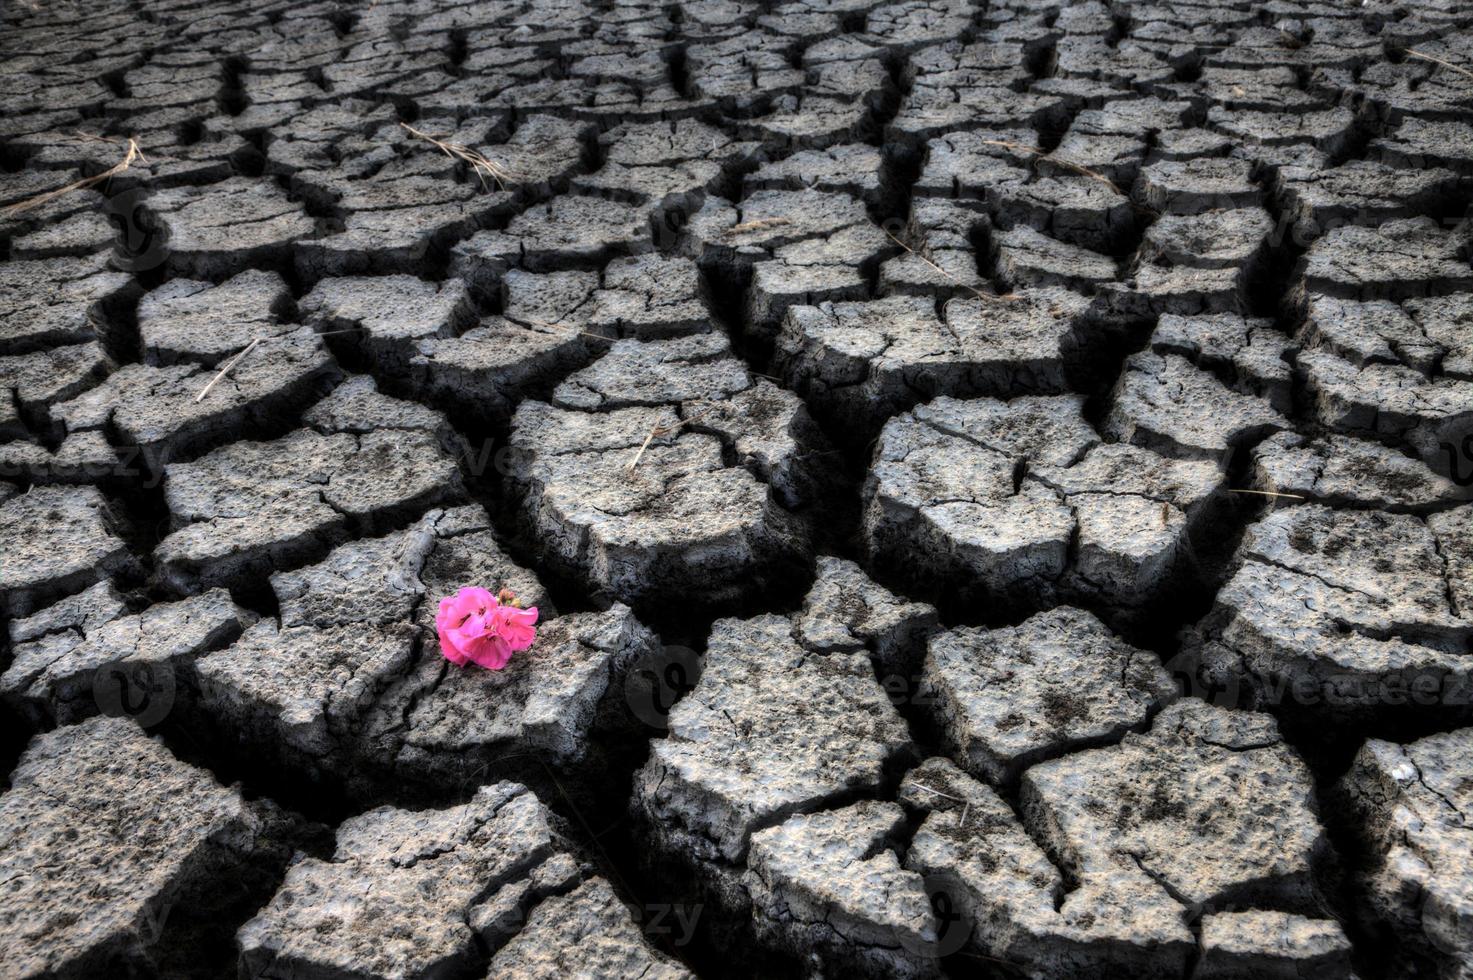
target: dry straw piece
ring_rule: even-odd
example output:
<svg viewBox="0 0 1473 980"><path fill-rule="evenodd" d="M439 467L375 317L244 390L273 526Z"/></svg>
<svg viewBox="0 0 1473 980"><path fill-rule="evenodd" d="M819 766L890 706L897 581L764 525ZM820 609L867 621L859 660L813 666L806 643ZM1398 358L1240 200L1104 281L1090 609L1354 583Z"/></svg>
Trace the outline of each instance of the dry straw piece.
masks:
<svg viewBox="0 0 1473 980"><path fill-rule="evenodd" d="M226 362L196 397L195 402L200 403L215 386L222 379L259 344L295 333L301 326L296 324L287 324L285 329L278 333L255 338L244 348ZM359 332L362 327L354 327L338 330L317 332L316 337L322 337Z"/></svg>
<svg viewBox="0 0 1473 980"><path fill-rule="evenodd" d="M227 361L212 379L199 393L195 399L196 403L201 402L215 385L227 375L229 371L266 338L258 337L249 342L250 344Z"/></svg>
<svg viewBox="0 0 1473 980"><path fill-rule="evenodd" d="M1407 49L1405 53L1409 56L1417 58L1437 64L1469 77L1473 79L1473 71L1442 59L1413 49Z"/></svg>
<svg viewBox="0 0 1473 980"><path fill-rule="evenodd" d="M614 342L620 338L612 336L597 334L579 329L565 324L549 322L534 318L528 317L525 324L513 319L507 321L518 327L535 333L541 331L532 329L537 327L567 334L586 337L610 343Z"/></svg>
<svg viewBox="0 0 1473 980"><path fill-rule="evenodd" d="M124 157L120 162L102 173L76 181L70 184L5 207L0 215L7 219L47 203L74 191L90 187L108 180L126 171L137 158L148 162L135 139L130 137L127 141L127 149ZM94 141L113 142L101 137L92 137Z"/></svg>
<svg viewBox="0 0 1473 980"><path fill-rule="evenodd" d="M1301 500L1308 499L1302 495L1250 489L1230 489L1229 493L1247 494L1271 497L1278 497Z"/></svg>
<svg viewBox="0 0 1473 980"><path fill-rule="evenodd" d="M918 259L932 269L954 282L957 286L970 292L978 299L987 302L1012 302L1017 298L1015 294L992 295L984 293L972 286L964 283L953 274L928 257L918 252L887 229L883 229L890 238L905 251ZM962 338L951 325L946 314L951 301L949 299L942 307L942 320L948 330L958 342L962 342Z"/></svg>
<svg viewBox="0 0 1473 980"><path fill-rule="evenodd" d="M477 151L461 144L441 140L425 133L402 121L400 125L413 136L429 143L438 148L449 157L468 163L481 181L483 189L486 185L486 177L490 176L495 181L498 188L505 189L505 181L511 179L514 175L498 164Z"/></svg>
<svg viewBox="0 0 1473 980"><path fill-rule="evenodd" d="M686 425L696 421L709 413L710 407L696 414L667 426L656 425L652 428L637 452L626 467L626 474L631 476L649 446L656 437L663 437L674 433Z"/></svg>
<svg viewBox="0 0 1473 980"><path fill-rule="evenodd" d="M1035 156L1041 160L1072 171L1102 183L1116 193L1125 196L1118 186L1106 176L1081 165L1049 156L1049 153L1040 147L1004 140L984 140L978 141L984 145L996 146Z"/></svg>
<svg viewBox="0 0 1473 980"><path fill-rule="evenodd" d="M727 237L764 228L790 224L791 220L785 217L777 216L753 220L735 225L729 228L724 233Z"/></svg>

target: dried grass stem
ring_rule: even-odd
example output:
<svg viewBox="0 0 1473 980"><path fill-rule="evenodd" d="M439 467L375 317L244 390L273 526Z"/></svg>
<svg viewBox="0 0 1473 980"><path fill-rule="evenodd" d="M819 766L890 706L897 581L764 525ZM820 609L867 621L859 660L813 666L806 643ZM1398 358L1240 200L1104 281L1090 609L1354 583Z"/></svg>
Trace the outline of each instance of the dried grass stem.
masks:
<svg viewBox="0 0 1473 980"><path fill-rule="evenodd" d="M137 158L147 161L135 139L128 137L126 153L120 162L107 170L91 177L85 178L53 190L5 207L0 213L3 218L8 219L24 212L43 205L74 191L87 188L111 179L127 170ZM96 137L98 141L113 142L104 138Z"/></svg>
<svg viewBox="0 0 1473 980"><path fill-rule="evenodd" d="M413 136L427 142L441 150L449 157L469 164L485 188L487 175L494 180L498 188L505 189L505 181L510 180L514 175L499 164L473 149L462 144L445 141L429 135L402 121L400 125Z"/></svg>

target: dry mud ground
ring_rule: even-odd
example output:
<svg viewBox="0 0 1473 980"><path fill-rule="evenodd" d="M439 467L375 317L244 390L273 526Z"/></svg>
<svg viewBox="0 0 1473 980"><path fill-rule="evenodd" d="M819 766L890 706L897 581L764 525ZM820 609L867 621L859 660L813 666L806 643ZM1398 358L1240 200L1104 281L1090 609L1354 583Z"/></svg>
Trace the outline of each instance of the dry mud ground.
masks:
<svg viewBox="0 0 1473 980"><path fill-rule="evenodd" d="M577 3L565 1L11 3L0 13L0 729L0 972L9 977L1232 977L1473 977L1473 232L1473 5L1459 0L1090 3L836 0ZM435 600L464 585L513 589L543 612L538 644L499 673L450 667L433 638Z"/></svg>

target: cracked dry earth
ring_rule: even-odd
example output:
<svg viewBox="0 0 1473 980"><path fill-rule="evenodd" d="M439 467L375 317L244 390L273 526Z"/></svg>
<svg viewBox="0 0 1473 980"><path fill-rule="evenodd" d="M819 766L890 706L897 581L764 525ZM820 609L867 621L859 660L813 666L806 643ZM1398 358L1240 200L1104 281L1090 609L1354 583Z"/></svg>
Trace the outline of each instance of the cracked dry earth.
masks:
<svg viewBox="0 0 1473 980"><path fill-rule="evenodd" d="M1473 4L1462 0L1113 0L736 0L33 3L15 0L0 18L0 975L25 978L940 977L1473 978ZM435 600L466 585L511 589L543 614L536 645L500 672L450 666L434 638Z"/></svg>

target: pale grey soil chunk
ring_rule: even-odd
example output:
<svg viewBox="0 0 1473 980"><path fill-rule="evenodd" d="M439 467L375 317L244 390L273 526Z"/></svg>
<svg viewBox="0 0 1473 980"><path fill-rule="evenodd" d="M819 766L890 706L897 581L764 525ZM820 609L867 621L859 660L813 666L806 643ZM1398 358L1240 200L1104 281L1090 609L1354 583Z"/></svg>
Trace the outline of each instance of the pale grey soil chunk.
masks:
<svg viewBox="0 0 1473 980"><path fill-rule="evenodd" d="M702 122L687 119L670 121L629 123L599 137L608 148L604 164L595 172L573 178L573 186L580 190L633 201L648 209L656 222L663 223L666 216L683 215L691 202L750 159L758 144L740 141Z"/></svg>
<svg viewBox="0 0 1473 980"><path fill-rule="evenodd" d="M1387 717L1408 713L1465 712L1473 678L1473 657L1466 652L1473 625L1468 616L1466 573L1457 559L1473 508L1466 506L1424 520L1416 516L1305 505L1282 508L1249 527L1240 546L1234 573L1217 595L1214 609L1184 637L1184 649L1201 659L1204 678L1227 697L1266 707L1318 713L1340 718Z"/></svg>
<svg viewBox="0 0 1473 980"><path fill-rule="evenodd" d="M1227 911L1204 915L1201 921L1201 958L1193 975L1196 980L1255 977L1291 980L1308 976L1352 977L1351 945L1340 925L1332 919L1314 919L1279 911Z"/></svg>
<svg viewBox="0 0 1473 980"><path fill-rule="evenodd" d="M386 624L403 621L432 626L436 609L431 591L453 585L444 595L454 594L456 575L478 582L493 592L508 587L528 606L538 606L548 617L554 613L545 591L534 575L511 561L502 551L490 529L488 516L477 504L433 510L406 529L376 538L364 538L336 547L322 562L271 575L284 626L322 628L358 624Z"/></svg>
<svg viewBox="0 0 1473 980"><path fill-rule="evenodd" d="M425 629L433 625L434 603L424 579L433 561L443 574L429 577L448 596L465 583L460 574L495 589L510 587L535 603L545 598L534 579L507 560L496 546L477 507L432 511L405 532L343 544L319 564L271 577L281 611L279 620L262 620L234 644L197 662L204 711L219 725L264 751L297 765L337 769L353 749L352 741L381 694L409 673L425 643Z"/></svg>
<svg viewBox="0 0 1473 980"><path fill-rule="evenodd" d="M958 763L971 773L994 783L1012 783L1028 765L1082 748L1114 741L1127 731L1142 729L1155 711L1176 697L1175 683L1153 655L1118 640L1098 618L1083 610L1062 607L1035 615L1016 627L993 629L971 627L952 629L931 638L923 676L924 702L933 705L946 741Z"/></svg>
<svg viewBox="0 0 1473 980"><path fill-rule="evenodd" d="M233 177L222 182L201 187L184 186L162 190L149 197L148 207L167 231L169 267L179 273L214 279L239 269L242 265L283 258L298 240L313 237L317 224L306 214L301 204L293 201L268 178Z"/></svg>
<svg viewBox="0 0 1473 980"><path fill-rule="evenodd" d="M1021 166L1028 159L1027 148L1036 143L1038 134L1028 129L983 130L945 134L929 141L925 160L913 192L919 196L985 198L990 188L1002 183L1022 183L1028 179L1028 171Z"/></svg>
<svg viewBox="0 0 1473 980"><path fill-rule="evenodd" d="M929 79L923 71L917 71L916 82L903 101L900 110L887 128L887 135L904 140L930 139L960 129L993 130L1040 126L1060 128L1068 116L1067 100L1055 95L1015 91L1010 85L1027 71L1020 51L1016 45L980 46L984 57L1000 55L1011 60L1002 70L974 71L962 69L948 44L929 49L951 64ZM969 54L964 47L960 53Z"/></svg>
<svg viewBox="0 0 1473 980"><path fill-rule="evenodd" d="M782 159L764 164L744 178L743 182L749 193L761 190L801 190L805 188L844 193L869 203L878 203L880 196L881 151L875 147L862 144L844 144L820 150L802 150Z"/></svg>
<svg viewBox="0 0 1473 980"><path fill-rule="evenodd" d="M1243 147L1243 152L1273 162L1281 160L1286 149L1318 151L1326 157L1334 157L1349 147L1356 130L1356 115L1348 108L1341 106L1308 112L1264 112L1215 106L1208 110L1208 126L1236 139Z"/></svg>
<svg viewBox="0 0 1473 980"><path fill-rule="evenodd" d="M0 697L38 725L71 724L101 711L106 714L126 713L145 725L162 721L177 690L184 685L186 664L203 653L229 643L255 620L255 615L236 606L224 590L215 590L177 602L156 604L135 615L117 615L102 623L89 616L70 629L50 632L14 647L12 661L0 681ZM115 700L107 694L121 685L139 697Z"/></svg>
<svg viewBox="0 0 1473 980"><path fill-rule="evenodd" d="M644 342L628 340L616 342L606 355L568 378L551 394L554 407L603 412L642 406L676 405L687 428L716 435L735 452L735 461L772 487L785 507L795 507L812 495L809 480L811 460L822 455L823 439L799 398L764 379L754 377L743 362L735 357L724 333L705 333L667 340Z"/></svg>
<svg viewBox="0 0 1473 980"><path fill-rule="evenodd" d="M408 377L411 384L431 400L458 414L489 424L504 422L527 391L536 389L586 363L591 355L589 341L574 330L551 324L531 327L500 317L488 317L456 338L421 340L415 344L409 360Z"/></svg>
<svg viewBox="0 0 1473 980"><path fill-rule="evenodd" d="M117 451L108 442L104 433L95 429L68 435L53 450L43 443L27 440L0 443L0 475L19 478L38 485L57 484L94 484L110 477L134 478L147 476L150 471L144 466L157 460L129 447Z"/></svg>
<svg viewBox="0 0 1473 980"><path fill-rule="evenodd" d="M521 505L548 557L597 588L623 601L691 594L694 587L713 598L730 597L753 587L754 577L806 549L804 527L747 467L727 465L719 426L723 410L717 407L714 419L693 419L701 405L632 407L594 413L562 409L540 402L523 402L512 421L511 447L516 455L510 475L520 491ZM771 459L791 451L784 437L783 413L774 412L772 430L758 429L759 434L779 438ZM761 442L748 452L763 453Z"/></svg>
<svg viewBox="0 0 1473 980"><path fill-rule="evenodd" d="M1340 798L1355 817L1355 831L1370 860L1360 875L1364 909L1376 926L1387 927L1403 945L1403 954L1413 953L1430 958L1442 976L1457 977L1473 969L1473 934L1467 926L1473 916L1473 872L1473 831L1468 818L1473 809L1473 728L1432 735L1404 745L1373 738L1364 745L1340 785Z"/></svg>
<svg viewBox="0 0 1473 980"><path fill-rule="evenodd" d="M1101 443L1082 416L1082 400L1079 396L1029 397L1009 401L937 399L889 422L881 434L865 489L864 537L873 561L902 564L927 583L1041 604L1058 595L1102 598L1126 606L1140 605L1162 593L1190 550L1189 538L1223 479L1215 464L1205 461L1174 461L1137 447Z"/></svg>
<svg viewBox="0 0 1473 980"><path fill-rule="evenodd" d="M1154 210L1168 214L1193 215L1219 208L1249 207L1259 204L1263 196L1262 190L1252 179L1253 163L1243 159L1209 157L1183 161L1163 160L1143 168L1133 191L1136 200Z"/></svg>
<svg viewBox="0 0 1473 980"><path fill-rule="evenodd" d="M992 294L995 290L983 275L978 263L977 242L990 226L984 211L973 202L938 199L920 199L913 202L903 237L904 251L885 260L880 267L878 293L883 296L914 295L936 300L942 297L954 298Z"/></svg>
<svg viewBox="0 0 1473 980"><path fill-rule="evenodd" d="M90 487L37 486L0 504L0 551L6 558L0 569L0 610L8 617L24 617L48 602L82 590L104 578L136 568L136 561L118 532L119 524L110 505L97 489Z"/></svg>
<svg viewBox="0 0 1473 980"><path fill-rule="evenodd" d="M1281 737L1270 716L1215 708L1195 699L1184 699L1161 711L1147 734L1127 736L1118 746L1091 750L1035 766L1022 776L1022 802L1025 819L1041 832L1043 843L1085 884L1095 875L1138 874L1153 881L1190 908L1229 901L1311 911L1315 908L1314 868L1330 845L1315 815L1313 779L1307 766Z"/></svg>
<svg viewBox="0 0 1473 980"><path fill-rule="evenodd" d="M941 884L941 893L962 918L946 924L945 942L956 944L958 936L969 948L1015 965L1025 976L1082 978L1108 971L1139 977L1181 977L1194 939L1182 920L1182 910L1161 887L1133 866L1100 868L1075 887L1066 887L1064 874L995 791L958 770L950 761L934 757L909 773L900 788L900 801L924 817L907 853L905 866Z"/></svg>
<svg viewBox="0 0 1473 980"><path fill-rule="evenodd" d="M1287 428L1290 422L1261 399L1232 390L1212 375L1177 355L1142 352L1128 358L1113 393L1110 411L1101 428L1107 437L1179 458L1219 460L1231 449L1250 444L1275 431Z"/></svg>
<svg viewBox="0 0 1473 980"><path fill-rule="evenodd" d="M29 208L14 215L0 218L0 238L9 242L9 258L27 260L86 255L106 248L118 235L103 209L105 198L94 190L79 189ZM7 186L0 194L0 205L8 207L51 191L60 183L56 174L45 171L24 170L15 174L7 174Z"/></svg>
<svg viewBox="0 0 1473 980"><path fill-rule="evenodd" d="M623 607L558 617L539 580L505 555L479 506L432 511L405 531L341 545L319 564L271 576L281 622L259 624L233 646L200 660L198 667L208 711L219 724L293 765L330 773L356 787L384 776L415 785L468 784L514 759L537 755L557 765L575 765L597 749L601 735L626 724L613 698L635 661L654 654L658 641ZM452 666L441 655L435 633L436 600L469 584L510 591L541 615L534 655L519 655L500 671Z"/></svg>
<svg viewBox="0 0 1473 980"><path fill-rule="evenodd" d="M617 604L605 611L557 615L550 607L543 611L533 652L516 656L501 672L446 664L423 622L425 636L412 669L386 693L365 723L361 754L404 780L429 784L471 781L500 767L533 769L524 757L531 755L571 769L600 758L602 740L631 728L620 701L626 677L635 665L656 657L659 640L637 620L627 607ZM446 555L459 554L479 562L480 556L466 548ZM447 580L435 583L439 591L450 595L452 584ZM426 601L421 618L426 619L431 603Z"/></svg>
<svg viewBox="0 0 1473 980"><path fill-rule="evenodd" d="M552 393L552 405L591 412L707 399L720 401L748 388L754 381L743 363L732 355L729 338L718 332L676 339L645 342L623 339L612 346L608 354L564 380Z"/></svg>
<svg viewBox="0 0 1473 980"><path fill-rule="evenodd" d="M1426 520L1437 542L1437 549L1443 560L1443 570L1447 580L1450 604L1462 618L1468 619L1473 612L1473 506L1464 506L1432 514Z"/></svg>
<svg viewBox="0 0 1473 980"><path fill-rule="evenodd" d="M1007 228L1023 224L1058 240L1097 252L1112 252L1125 241L1134 227L1135 217L1130 201L1116 190L1097 180L1081 176L1043 177L1025 184L1004 184L989 193L989 206L1000 226Z"/></svg>
<svg viewBox="0 0 1473 980"><path fill-rule="evenodd" d="M1316 438L1285 432L1273 435L1254 448L1255 484L1266 492L1296 496L1336 507L1352 507L1392 511L1426 512L1469 499L1473 492L1432 471L1425 463L1378 443L1339 435L1329 435Z"/></svg>
<svg viewBox="0 0 1473 980"><path fill-rule="evenodd" d="M1473 322L1473 293L1464 293L1408 300L1401 304L1383 300L1360 302L1315 294L1309 295L1302 337L1309 346L1327 351L1362 367L1374 364L1404 365L1430 378L1473 380L1473 340L1468 337L1467 326Z"/></svg>
<svg viewBox="0 0 1473 980"><path fill-rule="evenodd" d="M219 285L187 279L174 279L145 295L140 301L137 316L146 362L155 366L187 362L213 365L240 351L254 341L292 330L282 326L282 314L288 310L292 299L286 283L277 273L247 270Z"/></svg>
<svg viewBox="0 0 1473 980"><path fill-rule="evenodd" d="M379 361L391 361L396 354L406 360L412 344L420 339L454 337L476 321L475 310L464 281L452 278L437 284L406 275L389 276L328 278L320 281L298 306L304 319L323 332L344 331L354 344L372 352Z"/></svg>
<svg viewBox="0 0 1473 980"><path fill-rule="evenodd" d="M91 342L54 347L49 350L0 357L0 402L13 415L8 426L0 422L0 432L9 427L14 436L24 436L27 419L39 430L38 435L51 435L48 416L50 406L70 399L100 383L115 366L99 344Z"/></svg>
<svg viewBox="0 0 1473 980"><path fill-rule="evenodd" d="M668 737L652 742L650 759L635 777L635 805L658 848L698 862L740 862L753 833L787 815L816 809L844 793L878 786L891 759L910 748L907 728L876 681L869 658L862 653L811 653L794 640L790 620L766 614L750 620L722 620L714 624L700 681L670 712Z"/></svg>
<svg viewBox="0 0 1473 980"><path fill-rule="evenodd" d="M175 458L224 441L248 426L260 427L303 406L342 375L319 338L310 329L298 328L275 334L242 359L201 398L219 372L198 363L183 362L161 367L144 364L125 364L97 386L53 408L53 414L70 434L102 429L118 445L136 447L158 459Z"/></svg>
<svg viewBox="0 0 1473 980"><path fill-rule="evenodd" d="M78 636L83 636L126 614L128 609L123 596L111 579L100 581L84 590L62 599L23 618L12 619L8 624L8 633L12 647L43 640L57 634L71 633Z"/></svg>
<svg viewBox="0 0 1473 980"><path fill-rule="evenodd" d="M361 132L326 144L324 151L297 160L298 146L288 146L279 156L284 170L303 162L305 168L292 171L292 187L344 217L332 233L299 246L296 263L307 277L375 272L400 272L423 267L432 250L449 246L499 217L504 218L528 198L545 196L547 182L561 182L580 168L585 124L533 114L504 142L497 142L501 128L483 116L470 118L452 132L438 137L485 154L496 169L491 173L464 165L434 145L394 124L391 113L374 131L361 134L366 107L347 123ZM321 135L310 131L311 112L287 124L303 130L299 144L316 147ZM416 128L432 137L440 127L434 119L420 120ZM342 111L333 105L326 113Z"/></svg>
<svg viewBox="0 0 1473 980"><path fill-rule="evenodd" d="M1096 316L1106 321L1117 319L1128 325L1173 314L1188 316L1229 314L1243 314L1246 308L1244 271L1238 267L1204 268L1198 266L1147 263L1134 266L1130 278L1119 283L1101 284L1098 296Z"/></svg>
<svg viewBox="0 0 1473 980"><path fill-rule="evenodd" d="M791 816L783 823L753 834L744 881L756 913L755 927L758 938L802 956L821 950L825 963L867 976L931 976L937 971L933 951L937 937L931 904L921 874L905 869L886 841L899 835L904 823L904 812L897 804L865 801L837 810Z"/></svg>
<svg viewBox="0 0 1473 980"><path fill-rule="evenodd" d="M1116 279L1119 274L1115 260L1108 256L1051 238L1023 224L1011 229L994 233L990 239L998 274L1006 282L1027 286L1061 286L1087 292L1094 286Z"/></svg>
<svg viewBox="0 0 1473 980"><path fill-rule="evenodd" d="M1307 348L1297 358L1304 371L1312 406L1320 421L1332 430L1407 443L1430 465L1445 475L1453 468L1464 436L1473 424L1473 349L1469 345L1467 328L1473 313L1468 293L1407 300L1400 304L1383 300L1361 302L1314 294L1308 295L1301 339Z"/></svg>
<svg viewBox="0 0 1473 980"><path fill-rule="evenodd" d="M493 957L486 980L559 980L570 975L639 977L645 980L685 980L693 975L684 967L646 942L628 909L603 879L593 876L568 894L545 899L532 910L522 930Z"/></svg>
<svg viewBox="0 0 1473 980"><path fill-rule="evenodd" d="M341 745L382 691L409 668L416 650L417 632L407 623L357 624L318 628L294 628L267 618L252 627L232 646L200 659L194 666L200 680L200 709L214 725L266 758L314 772L332 772Z"/></svg>
<svg viewBox="0 0 1473 980"><path fill-rule="evenodd" d="M504 422L526 389L543 385L584 364L590 355L586 309L597 281L595 273L579 271L541 275L511 270L497 281L507 294L507 316L480 317L464 280L452 279L436 284L408 276L352 277L323 280L300 304L310 323L370 358L377 370L452 411L486 423Z"/></svg>
<svg viewBox="0 0 1473 980"><path fill-rule="evenodd" d="M757 191L736 204L714 196L707 198L683 232L682 251L700 260L751 268L746 314L749 326L764 336L775 332L785 310L795 304L867 297L869 290L863 267L878 260L881 255L898 248L882 229L872 223L861 201L844 194L813 190L793 191L767 190Z"/></svg>
<svg viewBox="0 0 1473 980"><path fill-rule="evenodd" d="M695 263L687 259L654 255L615 259L602 271L601 288L593 293L594 306L587 316L590 329L643 339L655 339L666 336L712 329L710 316L703 301L703 291Z"/></svg>
<svg viewBox="0 0 1473 980"><path fill-rule="evenodd" d="M188 463L169 463L165 468L164 490L173 529L158 546L155 555L166 581L184 593L203 586L242 582L247 576L318 553L353 529L372 526L406 512L458 498L463 492L455 459L443 447L443 419L434 413L362 389L366 381L341 387L305 417L309 426L270 442L236 442ZM361 431L365 406L390 415L408 414L401 422ZM357 410L338 418L335 405L353 398Z"/></svg>
<svg viewBox="0 0 1473 980"><path fill-rule="evenodd" d="M1215 209L1187 216L1165 215L1153 223L1146 233L1139 254L1139 261L1209 269L1238 268L1251 274L1263 258L1268 238L1274 227L1271 215L1261 208Z"/></svg>
<svg viewBox="0 0 1473 980"><path fill-rule="evenodd" d="M1326 230L1346 224L1375 226L1392 219L1410 218L1437 210L1442 200L1458 193L1458 176L1447 169L1403 170L1372 161L1354 160L1329 171L1298 167L1282 167L1275 176L1275 190L1284 213L1295 222L1297 234L1304 243Z"/></svg>
<svg viewBox="0 0 1473 980"><path fill-rule="evenodd" d="M1295 359L1304 372L1310 404L1317 419L1331 431L1397 442L1410 447L1418 456L1440 473L1450 473L1463 439L1473 424L1473 382L1457 378L1428 378L1419 371L1403 365L1370 361L1362 367L1326 349L1317 347L1301 351Z"/></svg>
<svg viewBox="0 0 1473 980"><path fill-rule="evenodd" d="M888 685L895 679L908 677L918 669L927 636L937 627L937 611L929 604L903 599L871 580L855 562L823 555L817 561L817 576L796 619L796 635L801 645L818 652L869 650L877 671Z"/></svg>
<svg viewBox="0 0 1473 980"><path fill-rule="evenodd" d="M1315 241L1303 261L1304 289L1350 300L1400 299L1473 290L1473 269L1460 251L1464 246L1458 235L1444 230L1435 219L1423 217L1388 221L1375 228L1347 226L1334 229Z"/></svg>
<svg viewBox="0 0 1473 980"><path fill-rule="evenodd" d="M1314 864L1329 847L1314 816L1311 775L1265 716L1231 713L1187 699L1165 709L1149 733L1127 735L1122 745L1079 753L1031 768L1024 776L1021 819L992 789L966 775L947 759L932 758L910 772L900 787L900 801L923 820L908 849L905 866L922 873L961 917L942 924L942 944L1002 959L1024 976L1080 978L1104 974L1167 978L1181 976L1197 942L1186 924L1207 902L1294 908L1314 915ZM1290 970L1305 957L1304 945L1268 939L1248 943L1261 970ZM1335 923L1316 919L1301 928L1324 939L1320 949L1347 946Z"/></svg>
<svg viewBox="0 0 1473 980"><path fill-rule="evenodd" d="M109 270L105 256L90 256L82 258L64 258L0 263L0 353L22 353L57 344L73 344L97 339L96 321L109 301L129 287L132 278L126 274Z"/></svg>
<svg viewBox="0 0 1473 980"><path fill-rule="evenodd" d="M513 266L533 271L550 271L570 267L598 267L614 256L646 253L654 250L649 219L644 210L624 203L579 195L564 195L518 214L503 231L481 231L453 248L452 270L480 289Z"/></svg>
<svg viewBox="0 0 1473 980"><path fill-rule="evenodd" d="M381 978L457 975L474 968L480 957L468 918L566 849L556 817L529 791L519 784L503 782L481 787L469 802L442 810L413 811L382 807L349 819L338 828L335 853L328 859L308 858L293 865L272 901L239 929L240 972L253 976L286 974L304 978L351 976Z"/></svg>
<svg viewBox="0 0 1473 980"><path fill-rule="evenodd" d="M221 788L208 773L179 762L130 720L98 718L36 737L23 755L0 802L0 858L9 872L6 901L0 915L0 944L9 974L18 977L88 977L156 972L156 951L179 935L186 919L209 917L286 861L271 841L265 819L233 789ZM238 887L221 889L221 881L230 881Z"/></svg>
<svg viewBox="0 0 1473 980"><path fill-rule="evenodd" d="M1023 290L1013 301L955 298L940 311L930 298L894 296L866 303L831 303L790 308L778 339L777 368L789 383L828 414L859 427L859 433L871 433L892 416L931 396L1010 396L1060 393L1067 389L1066 370L1079 360L1091 334L1083 319L1089 300L1062 288Z"/></svg>
<svg viewBox="0 0 1473 980"><path fill-rule="evenodd" d="M1426 119L1410 117L1392 134L1371 141L1369 149L1390 165L1417 170L1429 167L1446 167L1467 176L1473 175L1473 137L1466 122L1453 119Z"/></svg>
<svg viewBox="0 0 1473 980"><path fill-rule="evenodd" d="M1449 295L1407 300L1403 306L1427 340L1427 348L1433 362L1429 365L1417 364L1422 368L1440 376L1473 381L1473 311L1473 292L1461 292Z"/></svg>
<svg viewBox="0 0 1473 980"><path fill-rule="evenodd" d="M1161 355L1178 355L1225 381L1235 391L1261 396L1276 412L1287 415L1292 411L1293 373L1288 358L1293 346L1289 338L1273 328L1272 321L1229 314L1186 316L1167 314L1159 319L1150 339L1150 349Z"/></svg>

